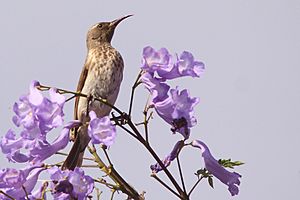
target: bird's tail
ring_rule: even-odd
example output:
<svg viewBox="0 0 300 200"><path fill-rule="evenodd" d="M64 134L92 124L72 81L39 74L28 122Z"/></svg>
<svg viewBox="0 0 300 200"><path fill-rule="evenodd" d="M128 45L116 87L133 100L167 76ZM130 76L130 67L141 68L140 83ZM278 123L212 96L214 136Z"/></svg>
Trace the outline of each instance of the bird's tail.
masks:
<svg viewBox="0 0 300 200"><path fill-rule="evenodd" d="M73 170L76 168L74 167L79 167L82 165L84 152L86 145L84 145L85 141L84 143L85 138L83 138L85 134L86 133L81 133L88 130L84 127L82 127L76 130L75 131L75 141L68 156L67 157L62 166L63 171L64 170L66 169ZM77 132L79 133L76 133Z"/></svg>

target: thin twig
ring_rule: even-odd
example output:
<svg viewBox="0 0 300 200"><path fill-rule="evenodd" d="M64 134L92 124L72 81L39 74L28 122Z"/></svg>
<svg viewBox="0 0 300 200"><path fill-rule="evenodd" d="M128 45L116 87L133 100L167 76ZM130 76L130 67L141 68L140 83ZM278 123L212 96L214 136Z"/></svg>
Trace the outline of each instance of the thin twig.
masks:
<svg viewBox="0 0 300 200"><path fill-rule="evenodd" d="M85 168L98 168L100 166L96 165L83 165L80 167Z"/></svg>
<svg viewBox="0 0 300 200"><path fill-rule="evenodd" d="M0 189L0 194L2 194L12 200L14 200L16 199L11 196L7 194L1 190Z"/></svg>
<svg viewBox="0 0 300 200"><path fill-rule="evenodd" d="M97 200L100 200L100 197L102 193L103 192L98 189L98 188L94 188L96 189Z"/></svg>
<svg viewBox="0 0 300 200"><path fill-rule="evenodd" d="M26 199L29 200L28 193L26 190L26 189L22 184L22 189L24 190Z"/></svg>
<svg viewBox="0 0 300 200"><path fill-rule="evenodd" d="M131 131L119 123L116 123L116 125L117 125L128 133L133 137L138 140L138 137Z"/></svg>
<svg viewBox="0 0 300 200"><path fill-rule="evenodd" d="M106 174L118 185L120 190L124 193L128 195L130 197L134 199L140 199L138 192L124 180L122 176L111 166L112 167L107 167L97 153L95 148L90 148L92 147L88 146L87 147L90 152L94 157L96 162L101 170Z"/></svg>
<svg viewBox="0 0 300 200"><path fill-rule="evenodd" d="M56 152L56 154L66 156L70 155L69 154L61 152ZM89 158L85 157L82 159L87 160L94 161L94 158Z"/></svg>
<svg viewBox="0 0 300 200"><path fill-rule="evenodd" d="M188 194L189 197L193 191L203 178L203 176L201 176L194 185L191 189Z"/></svg>
<svg viewBox="0 0 300 200"><path fill-rule="evenodd" d="M102 148L107 159L111 167L112 165L113 167L113 165L107 152L105 148Z"/></svg>
<svg viewBox="0 0 300 200"><path fill-rule="evenodd" d="M143 70L141 70L138 75L132 87L131 95L130 100L128 115L131 116L133 102L135 90L140 83L139 81L142 74Z"/></svg>
<svg viewBox="0 0 300 200"><path fill-rule="evenodd" d="M94 179L95 182L102 184L106 186L111 189L120 190L120 188L116 185L109 183L108 183L103 179Z"/></svg>
<svg viewBox="0 0 300 200"><path fill-rule="evenodd" d="M143 137L142 137L137 128L136 128L131 120L132 119L126 119L128 120L128 124L137 136L137 138L145 147L153 157L156 161L161 167L164 172L172 183L180 195L184 195L182 196L186 197L186 195L181 188L173 176L170 172L165 166L154 150L152 148L149 143L147 143Z"/></svg>
<svg viewBox="0 0 300 200"><path fill-rule="evenodd" d="M65 102L67 102L71 100L77 96L75 95L72 96L65 100Z"/></svg>
<svg viewBox="0 0 300 200"><path fill-rule="evenodd" d="M116 191L117 190L112 190L112 192L110 200L113 200L114 195Z"/></svg>
<svg viewBox="0 0 300 200"><path fill-rule="evenodd" d="M151 174L151 178L152 177L165 187L167 189L179 198L181 199L181 196L178 194L171 188L165 183L157 176L155 175L157 174Z"/></svg>
<svg viewBox="0 0 300 200"><path fill-rule="evenodd" d="M179 154L178 152L177 159L177 163L179 172L182 185L184 191L186 194L186 189L183 175L180 162L179 158Z"/></svg>

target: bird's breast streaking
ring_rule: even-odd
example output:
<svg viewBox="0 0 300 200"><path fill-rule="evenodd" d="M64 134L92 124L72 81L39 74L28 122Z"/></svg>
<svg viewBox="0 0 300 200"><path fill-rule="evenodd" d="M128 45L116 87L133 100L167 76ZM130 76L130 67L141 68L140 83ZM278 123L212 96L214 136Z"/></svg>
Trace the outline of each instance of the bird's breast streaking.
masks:
<svg viewBox="0 0 300 200"><path fill-rule="evenodd" d="M123 68L124 66L122 58L119 52L109 45L103 45L96 49L91 49L88 53L87 59L85 64L87 68L88 72L81 93L89 95L93 97L108 99L106 100L113 105L117 98L119 92L120 86L123 76ZM92 101L89 106L89 111L94 110L99 118L100 117L108 115L111 110L111 108L102 104L97 101ZM78 104L78 118L82 120L83 114L86 115L87 103L87 98L80 97ZM93 71L93 73L89 72Z"/></svg>

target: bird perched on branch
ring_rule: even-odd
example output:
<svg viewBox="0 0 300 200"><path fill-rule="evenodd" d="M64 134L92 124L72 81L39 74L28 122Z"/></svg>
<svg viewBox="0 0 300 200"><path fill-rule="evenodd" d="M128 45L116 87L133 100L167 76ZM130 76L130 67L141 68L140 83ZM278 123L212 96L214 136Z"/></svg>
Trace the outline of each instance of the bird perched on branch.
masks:
<svg viewBox="0 0 300 200"><path fill-rule="evenodd" d="M133 15L128 15L110 22L103 22L93 25L89 30L87 34L87 39L86 41L88 50L86 60L80 76L77 88L77 92L88 95L88 98L82 97L76 97L75 102L74 114L76 119L80 120L84 125L76 129L74 134L75 138L73 146L62 167L62 169L68 169L72 170L77 166L81 166L83 158L84 151L90 140L90 137L88 136L86 123L90 120L88 115L88 111L94 111L98 117L108 116L112 108L98 101L94 101L93 98L101 98L106 99L109 103L113 105L117 98L123 76L123 71L124 65L123 60L119 52L111 46L111 42L115 29L120 22Z"/></svg>

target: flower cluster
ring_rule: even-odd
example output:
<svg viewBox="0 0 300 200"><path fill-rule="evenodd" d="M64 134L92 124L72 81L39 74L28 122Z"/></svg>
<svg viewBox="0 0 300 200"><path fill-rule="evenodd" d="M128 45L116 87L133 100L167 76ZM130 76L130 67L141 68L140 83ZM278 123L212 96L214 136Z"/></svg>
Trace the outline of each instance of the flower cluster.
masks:
<svg viewBox="0 0 300 200"><path fill-rule="evenodd" d="M199 98L192 98L186 89L179 91L178 87L170 90L170 86L165 81L185 76L198 77L204 72L204 63L197 61L195 61L193 55L189 52L185 51L179 56L176 55L175 58L169 54L168 50L164 48L156 51L151 47L144 47L143 54L142 69L146 72L142 75L141 79L144 85L149 91L151 94L150 106L153 106L158 114L163 120L172 125L171 131L180 133L184 136L184 140L188 139L190 135L190 128L196 125L197 121L193 115L195 107L199 101ZM223 168L214 158L205 144L198 140L192 142L193 146L201 149L205 164L206 169L213 175L229 187L229 191L233 195L239 194L237 185L241 184L238 178L242 177L237 173L232 173ZM162 164L167 168L177 156L184 144L184 141L178 141L170 153L162 160ZM163 170L162 166L158 163L149 166L154 174Z"/></svg>
<svg viewBox="0 0 300 200"><path fill-rule="evenodd" d="M54 128L62 126L64 113L63 112L63 108L65 100L64 96L56 92L53 88L49 90L49 98L43 96L37 88L40 84L36 81L33 81L30 86L30 90L28 94L21 97L19 102L15 102L13 109L16 115L12 118L16 126L23 128L20 134L20 137L17 137L14 131L11 128L2 139L0 145L2 151L11 162L26 162L30 161L33 163L39 163L67 145L68 141L69 129L76 125L76 123L68 124L62 132L60 136L59 135L51 145L47 140L47 133Z"/></svg>
<svg viewBox="0 0 300 200"><path fill-rule="evenodd" d="M58 167L54 167L48 170L51 175L50 174L50 178L52 181L50 187L54 198L57 199L64 200L71 199L75 199L82 200L87 198L89 194L91 194L94 188L94 179L89 176L85 175L83 170L80 168L76 168L72 171L67 170L63 171L59 168Z"/></svg>
<svg viewBox="0 0 300 200"><path fill-rule="evenodd" d="M167 49L162 48L156 52L152 47L145 47L143 51L142 69L146 72L141 77L142 81L151 94L150 106L153 106L159 115L168 123L172 126L172 131L181 133L185 139L188 139L190 134L190 128L196 124L196 120L193 114L194 107L199 102L199 98L192 98L186 89L179 92L178 86L174 89L170 89L170 87L165 81L185 76L198 77L204 72L204 63L197 61L195 61L193 55L189 52L185 51L179 56L177 55L174 57L170 55Z"/></svg>
<svg viewBox="0 0 300 200"><path fill-rule="evenodd" d="M35 186L37 182L38 177L41 172L45 170L44 166L36 165L35 166L31 166L24 169L19 170L10 168L2 169L0 172L0 187L3 192L7 195L14 197L16 199L24 199L27 195L31 196L31 193ZM11 199L4 195L5 194L0 194L0 199Z"/></svg>

